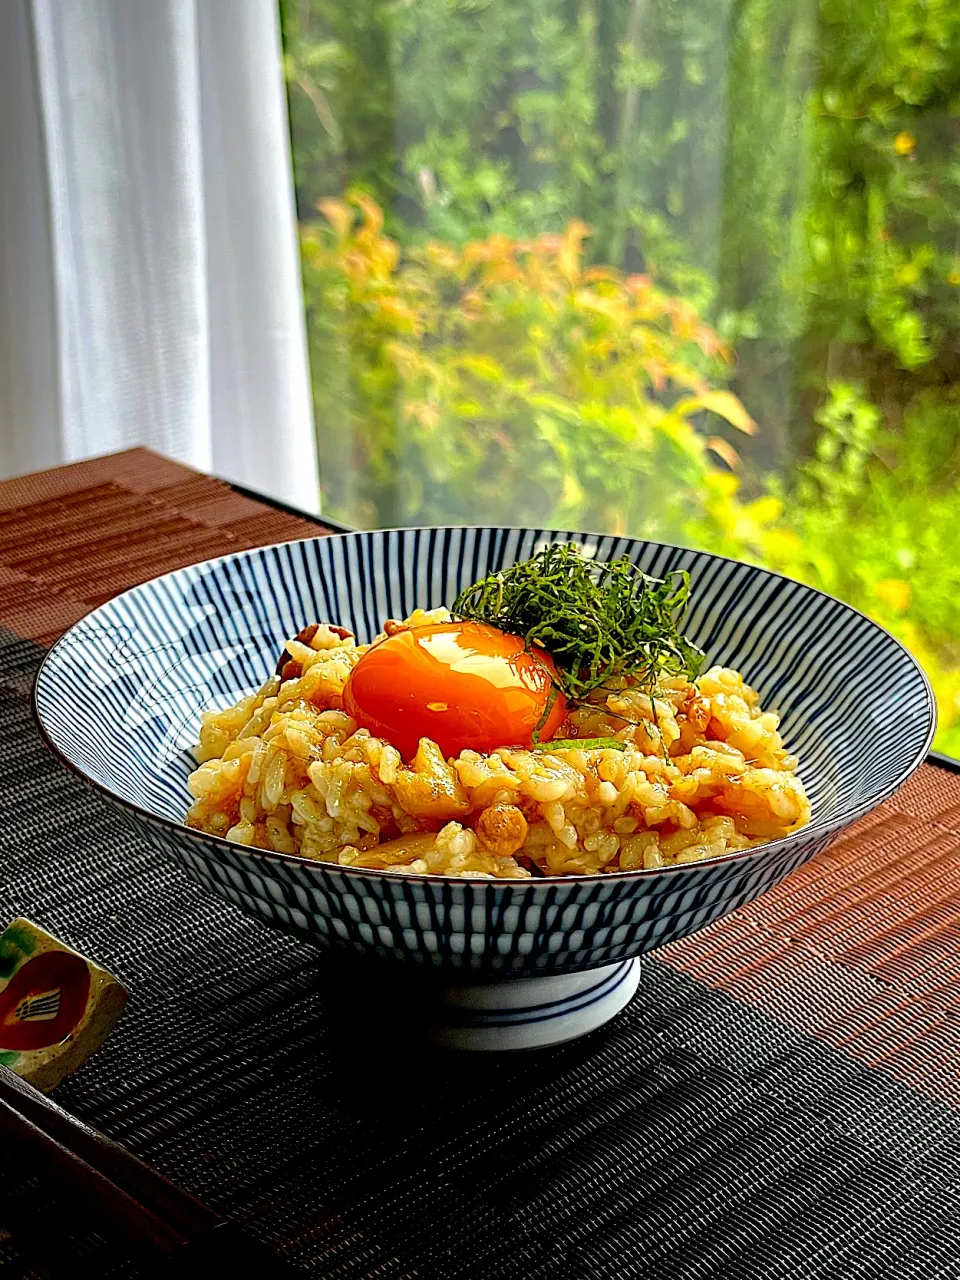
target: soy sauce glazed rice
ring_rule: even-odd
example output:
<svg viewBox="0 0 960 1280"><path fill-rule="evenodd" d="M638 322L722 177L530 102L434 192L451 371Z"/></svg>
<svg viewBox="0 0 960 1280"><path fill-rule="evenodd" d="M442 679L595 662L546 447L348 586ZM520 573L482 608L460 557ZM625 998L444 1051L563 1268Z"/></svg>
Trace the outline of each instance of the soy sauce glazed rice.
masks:
<svg viewBox="0 0 960 1280"><path fill-rule="evenodd" d="M462 593L453 606L389 621L372 645L358 645L351 634L335 624L311 624L286 644L276 673L236 705L202 716L187 825L236 843L345 866L412 874L511 879L624 872L696 862L776 839L808 823L811 809L793 757L783 747L776 714L764 709L737 671L717 665L699 674L702 656L680 632L688 585L682 575L650 580L625 561L595 567L573 547L554 546ZM362 677L393 655L399 663L488 644L508 655L496 658L500 671L519 672L527 698L520 722L512 700L502 745L465 746L463 723L436 734L455 746L447 751L417 727L448 723L456 708L433 676L421 710L402 666L372 691L381 698L374 709ZM486 733L503 698L501 675L490 686ZM458 656L446 674L454 683L466 668ZM388 703L394 685L405 700L393 713ZM547 741L539 740L545 724L553 725Z"/></svg>

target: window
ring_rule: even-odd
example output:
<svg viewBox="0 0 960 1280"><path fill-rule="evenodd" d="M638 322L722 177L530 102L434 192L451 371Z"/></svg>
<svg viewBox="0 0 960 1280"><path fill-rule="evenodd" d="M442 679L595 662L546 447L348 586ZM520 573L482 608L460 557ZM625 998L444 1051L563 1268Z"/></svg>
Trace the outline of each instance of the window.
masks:
<svg viewBox="0 0 960 1280"><path fill-rule="evenodd" d="M762 563L843 597L894 631L922 660L939 694L941 748L960 755L960 560L953 548L960 515L960 8L949 0L368 0L282 0L311 361L325 510L358 525L436 522L536 522L625 532L695 545Z"/></svg>

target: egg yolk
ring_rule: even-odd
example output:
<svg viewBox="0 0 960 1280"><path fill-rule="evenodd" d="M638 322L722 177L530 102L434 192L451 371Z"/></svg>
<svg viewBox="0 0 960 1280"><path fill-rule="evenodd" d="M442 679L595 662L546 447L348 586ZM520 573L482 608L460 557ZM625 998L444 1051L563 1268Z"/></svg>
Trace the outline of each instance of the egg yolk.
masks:
<svg viewBox="0 0 960 1280"><path fill-rule="evenodd" d="M415 754L421 736L435 741L446 757L457 756L463 748L485 753L499 746L532 746L532 737L553 692L554 665L546 651L526 651L523 638L476 622L449 622L408 629L393 634L370 649L353 668L343 692L343 709L361 726L397 747L406 759ZM565 717L565 700L559 691L538 736L545 741L554 735Z"/></svg>

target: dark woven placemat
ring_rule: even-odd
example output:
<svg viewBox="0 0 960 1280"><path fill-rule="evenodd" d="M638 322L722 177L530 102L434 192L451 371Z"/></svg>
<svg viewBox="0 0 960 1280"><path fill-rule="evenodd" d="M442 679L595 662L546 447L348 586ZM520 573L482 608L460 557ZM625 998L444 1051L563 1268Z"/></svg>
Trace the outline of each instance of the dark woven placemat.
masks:
<svg viewBox="0 0 960 1280"><path fill-rule="evenodd" d="M225 487L139 453L49 474L26 493L30 503L47 503L28 538L0 515L0 593L19 575L19 588L0 600L0 842L2 915L27 914L114 969L130 987L129 1011L101 1052L57 1091L57 1099L221 1211L231 1213L309 1274L346 1280L497 1278L560 1280L960 1276L956 1234L960 1132L954 976L960 964L960 778L926 766L908 788L818 861L752 907L645 962L638 997L608 1028L572 1046L508 1058L427 1056L395 1034L366 1026L344 990L346 974L336 962L261 925L208 895L142 845L111 810L48 759L31 726L26 697L41 645L96 599L163 568L245 544L244 529L263 529L258 541L300 535L305 524L267 508L239 511ZM99 1274L135 1274L101 1241L66 1242L59 1259L33 1262L38 1202L49 1234L56 1210L44 1191L8 1176L0 1182L0 1271L14 1275L56 1275L65 1258L95 1259ZM136 542L145 475L149 476L154 535ZM206 524L176 492L205 495ZM15 510L7 485L0 485L0 513Z"/></svg>

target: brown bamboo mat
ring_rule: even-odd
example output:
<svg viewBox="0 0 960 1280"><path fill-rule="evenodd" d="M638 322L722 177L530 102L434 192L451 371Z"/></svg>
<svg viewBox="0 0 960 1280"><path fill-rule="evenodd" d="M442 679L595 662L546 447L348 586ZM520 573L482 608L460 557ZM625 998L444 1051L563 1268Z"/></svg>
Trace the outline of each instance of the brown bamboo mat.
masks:
<svg viewBox="0 0 960 1280"><path fill-rule="evenodd" d="M316 524L244 497L219 480L192 471L141 448L0 483L0 621L17 634L46 646L93 607L139 582L183 566L237 550L321 533Z"/></svg>
<svg viewBox="0 0 960 1280"><path fill-rule="evenodd" d="M349 1279L720 1280L760 1277L960 1277L960 1099L956 978L960 962L960 776L927 765L901 793L777 891L699 935L645 960L639 995L608 1028L572 1046L502 1060L431 1057L362 1023L341 999L339 963L240 914L150 852L103 803L58 768L35 737L28 711L29 684L45 645L98 601L156 573L240 547L318 532L316 526L140 450L0 485L0 915L28 914L120 973L132 996L121 1024L97 1056L56 1091L58 1100L266 1241L310 1275ZM14 1276L135 1275L108 1239L64 1235L51 1191L5 1169L0 1184L0 1274Z"/></svg>
<svg viewBox="0 0 960 1280"><path fill-rule="evenodd" d="M886 804L862 820L827 851L768 894L731 917L659 953L662 959L685 973L832 1046L948 1104L960 1104L960 775L927 764Z"/></svg>

